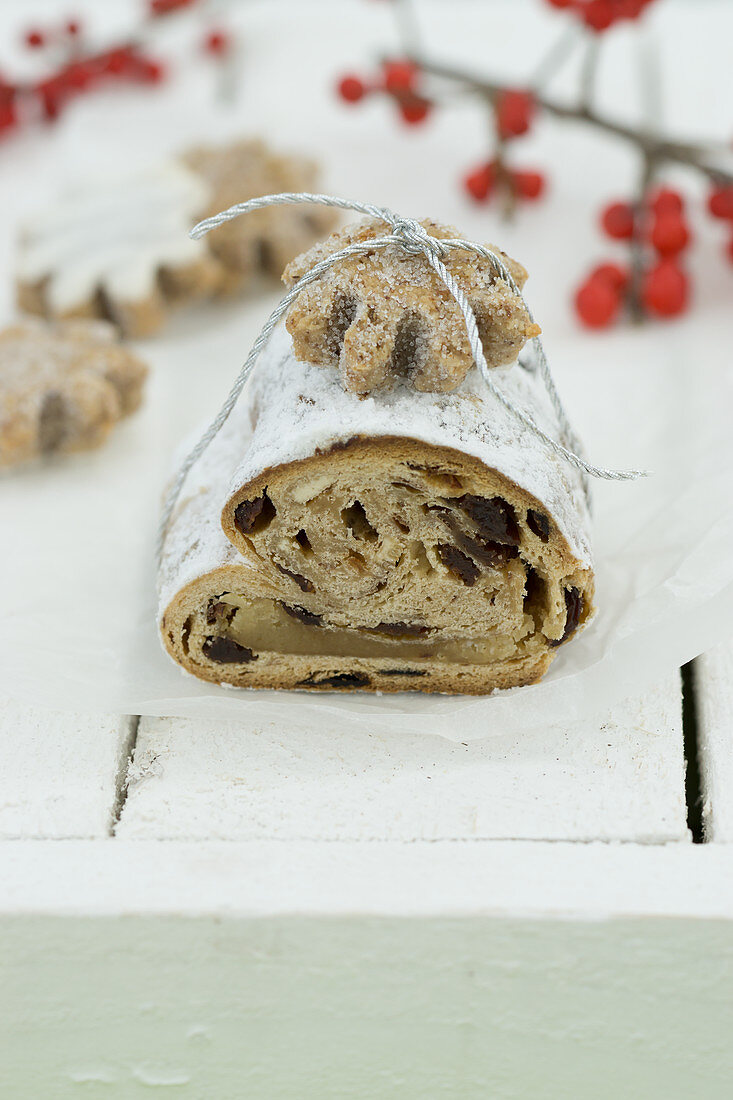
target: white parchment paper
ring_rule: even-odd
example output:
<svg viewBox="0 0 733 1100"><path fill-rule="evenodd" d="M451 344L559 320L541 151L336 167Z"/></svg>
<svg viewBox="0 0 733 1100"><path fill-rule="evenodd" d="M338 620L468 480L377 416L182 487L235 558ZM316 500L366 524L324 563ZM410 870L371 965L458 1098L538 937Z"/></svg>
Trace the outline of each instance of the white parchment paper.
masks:
<svg viewBox="0 0 733 1100"><path fill-rule="evenodd" d="M4 477L1 483L3 589L0 616L0 690L26 701L61 708L242 720L249 727L292 722L302 728L354 724L367 731L398 727L462 741L564 722L595 713L698 654L728 633L733 605L733 442L727 425L731 395L719 366L687 359L684 348L640 362L640 352L657 348L658 332L620 333L604 342L604 361L590 366L569 356L563 366L563 388L594 425L585 431L592 460L624 459L656 471L645 483L595 485L595 537L598 615L591 627L561 651L543 683L483 698L431 697L410 693L388 697L240 691L210 687L183 674L161 651L156 631L153 547L160 495L181 423L194 420L220 396L241 353L243 321L235 312L213 309L195 342L182 319L177 334L152 350L155 364L146 410L121 428L105 451ZM252 324L267 305L252 306Z"/></svg>

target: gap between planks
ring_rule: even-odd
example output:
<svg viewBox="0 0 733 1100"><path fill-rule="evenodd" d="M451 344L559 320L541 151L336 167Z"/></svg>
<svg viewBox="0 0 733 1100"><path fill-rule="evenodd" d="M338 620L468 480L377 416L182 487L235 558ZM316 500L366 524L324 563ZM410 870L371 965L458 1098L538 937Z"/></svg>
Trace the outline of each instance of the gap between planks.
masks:
<svg viewBox="0 0 733 1100"><path fill-rule="evenodd" d="M114 791L114 799L111 812L109 836L114 838L129 792L130 769L133 763L140 725L140 715L131 715L129 719L128 735L121 746L118 768L115 778Z"/></svg>
<svg viewBox="0 0 733 1100"><path fill-rule="evenodd" d="M707 839L704 828L698 712L699 702L699 686L696 674L696 662L689 662L681 668L682 690L682 720L685 762L685 794L687 809L687 824L694 844L705 843Z"/></svg>

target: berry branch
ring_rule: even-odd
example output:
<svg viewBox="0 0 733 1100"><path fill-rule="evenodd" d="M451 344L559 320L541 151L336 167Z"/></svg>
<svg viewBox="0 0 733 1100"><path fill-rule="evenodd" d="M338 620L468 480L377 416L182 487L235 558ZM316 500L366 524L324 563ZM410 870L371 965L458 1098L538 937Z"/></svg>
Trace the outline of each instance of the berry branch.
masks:
<svg viewBox="0 0 733 1100"><path fill-rule="evenodd" d="M505 214L513 213L519 200L538 200L546 190L544 173L511 167L508 156L511 143L530 131L539 114L593 129L630 145L640 158L639 186L634 199L611 202L601 211L600 224L605 235L628 246L628 263L603 263L592 270L575 294L575 308L583 324L602 329L624 313L634 319L671 317L685 310L691 287L681 259L692 238L686 217L685 202L679 191L657 183L666 166L683 166L709 183L708 213L728 224L730 235L726 253L733 262L733 173L722 160L731 146L665 137L652 125L634 127L596 109L594 95L603 35L622 20L637 20L654 0L546 0L551 6L571 15L574 21L537 64L534 80L520 86L478 75L434 60L402 38L403 57L382 60L380 72L368 81L352 73L341 80L338 90L344 100L353 104L371 94L384 93L395 101L403 121L411 125L425 121L433 110L458 94L475 100L491 114L493 137L492 156L467 172L462 186L473 201L483 204L498 196ZM576 102L560 102L545 91L546 84L580 42L584 47ZM392 0L398 6L408 0Z"/></svg>
<svg viewBox="0 0 733 1100"><path fill-rule="evenodd" d="M168 77L168 67L152 54L146 43L147 31L162 19L187 9L204 7L202 0L147 0L142 22L136 33L101 50L90 47L85 26L78 19L68 20L58 25L30 26L21 37L26 48L42 56L47 63L44 75L35 81L10 81L0 74L0 138L9 136L25 125L55 121L75 98L103 86L139 84L158 85ZM209 28L200 44L203 52L222 64L231 55L233 38L230 33L220 28Z"/></svg>

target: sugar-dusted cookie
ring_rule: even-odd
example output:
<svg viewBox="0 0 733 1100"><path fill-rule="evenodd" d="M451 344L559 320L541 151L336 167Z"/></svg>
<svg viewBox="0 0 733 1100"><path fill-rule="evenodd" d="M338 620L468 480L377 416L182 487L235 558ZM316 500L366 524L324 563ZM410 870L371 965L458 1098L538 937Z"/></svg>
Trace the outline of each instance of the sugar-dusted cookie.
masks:
<svg viewBox="0 0 733 1100"><path fill-rule="evenodd" d="M320 366L339 367L344 388L363 395L386 384L396 375L407 379L418 391L451 392L462 382L473 363L462 314L450 294L427 265L424 257L396 248L375 248L373 253L341 261L315 283L305 288L289 310L286 323L298 358ZM466 294L473 309L489 367L511 364L528 339L540 333L519 296L494 272L487 261L470 252L452 249L444 263ZM289 286L325 257L350 244L390 233L387 223L370 219L345 227L289 264L282 278ZM490 246L502 259L520 289L528 277L524 268L498 249ZM436 238L460 237L459 231L428 220L420 224Z"/></svg>
<svg viewBox="0 0 733 1100"><path fill-rule="evenodd" d="M218 229L206 240L192 241L187 234L197 221L241 200L274 191L313 188L317 167L306 159L275 155L261 142L249 140L214 148L198 148L128 177L91 183L63 197L53 206L30 220L21 235L16 271L18 303L22 309L48 318L97 317L113 321L126 337L145 337L160 328L172 306L206 297L240 291L258 271L278 278L287 262L334 226L333 212L280 208L262 211Z"/></svg>
<svg viewBox="0 0 733 1100"><path fill-rule="evenodd" d="M208 234L209 247L225 269L224 291L237 292L259 273L280 278L286 264L320 237L330 232L336 223L335 211L326 208L295 206L276 206L251 213L246 217L230 221ZM226 146L202 146L184 154L183 161L207 182L210 197L201 217L208 217L235 204L260 195L283 192L314 191L319 171L315 162L303 157L273 153L261 140L243 140Z"/></svg>
<svg viewBox="0 0 733 1100"><path fill-rule="evenodd" d="M140 404L147 367L119 343L114 328L105 322L80 320L52 323L30 320L0 331L0 468L6 468L39 457L94 448L103 442L116 422L136 410Z"/></svg>
<svg viewBox="0 0 733 1100"><path fill-rule="evenodd" d="M164 321L169 304L210 294L217 285L220 270L203 243L190 240L187 233L208 201L208 188L201 178L179 162L169 161L133 176L97 183L69 194L32 220L22 232L16 273L19 307L50 318L99 317L113 321L125 335L140 337L155 331Z"/></svg>

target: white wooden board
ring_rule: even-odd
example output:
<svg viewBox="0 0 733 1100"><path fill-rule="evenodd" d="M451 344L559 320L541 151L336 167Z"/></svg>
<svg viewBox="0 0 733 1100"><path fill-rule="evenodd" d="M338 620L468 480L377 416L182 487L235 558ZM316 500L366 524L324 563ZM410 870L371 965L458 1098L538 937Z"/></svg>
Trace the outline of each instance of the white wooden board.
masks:
<svg viewBox="0 0 733 1100"><path fill-rule="evenodd" d="M686 839L680 681L675 671L644 698L625 701L597 724L578 724L516 739L495 734L467 745L400 734L342 733L331 727L316 733L248 726L245 706L241 725L166 718L142 718L117 835L124 838L428 840L470 838L606 840L633 840L649 843Z"/></svg>
<svg viewBox="0 0 733 1100"><path fill-rule="evenodd" d="M135 721L129 717L95 716L57 712L24 706L4 697L0 702L0 838L87 838L108 836L112 827L120 783L124 777Z"/></svg>
<svg viewBox="0 0 733 1100"><path fill-rule="evenodd" d="M699 658L695 664L695 676L701 785L703 802L703 818L706 841L733 842L733 642L720 646Z"/></svg>

